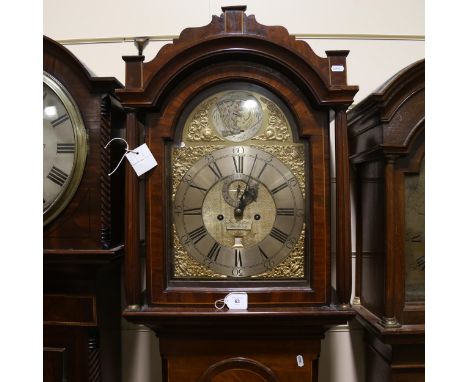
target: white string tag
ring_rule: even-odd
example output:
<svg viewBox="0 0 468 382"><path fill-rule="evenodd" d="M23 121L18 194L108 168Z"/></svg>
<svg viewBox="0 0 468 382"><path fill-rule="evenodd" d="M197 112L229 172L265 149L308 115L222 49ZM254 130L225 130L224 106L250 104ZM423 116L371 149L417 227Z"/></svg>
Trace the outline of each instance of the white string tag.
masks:
<svg viewBox="0 0 468 382"><path fill-rule="evenodd" d="M104 149L106 149L112 141L116 140L123 141L126 145L125 153L120 160L114 169L114 170L109 173L108 176L112 175L119 167L125 157L129 160L129 162L137 174L139 176L154 167L157 166L157 162L149 149L146 144L140 146L133 150L129 150L128 142L124 139L119 137L114 137L105 145Z"/></svg>
<svg viewBox="0 0 468 382"><path fill-rule="evenodd" d="M226 306L231 310L246 310L248 306L248 296L246 292L233 292L226 295L224 299L218 300L215 303L216 309L221 310Z"/></svg>
<svg viewBox="0 0 468 382"><path fill-rule="evenodd" d="M145 142L140 146L130 151L130 149L125 155L132 166L138 176L143 174L156 166L157 166L157 162Z"/></svg>

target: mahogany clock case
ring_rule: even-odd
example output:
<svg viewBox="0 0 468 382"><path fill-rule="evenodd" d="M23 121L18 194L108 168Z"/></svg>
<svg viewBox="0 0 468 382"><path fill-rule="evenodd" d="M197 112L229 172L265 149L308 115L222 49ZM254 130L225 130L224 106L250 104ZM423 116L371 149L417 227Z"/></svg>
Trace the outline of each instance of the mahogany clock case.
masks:
<svg viewBox="0 0 468 382"><path fill-rule="evenodd" d="M147 303L149 308L159 306L210 306L229 291L239 289L250 291L249 302L253 305L322 305L331 303L330 258L330 209L328 129L330 108L336 110L339 132L347 121L342 117L358 87L346 85L346 51L327 52L328 58L319 58L306 43L294 40L283 27L268 27L257 23L253 15L246 16L241 7L226 7L221 17L214 16L211 23L205 27L185 29L174 43L164 46L153 60L143 63L144 56L123 57L126 62L126 87L116 92L127 111L127 137L135 140L134 145L138 144L139 129L144 128L146 142L158 161L158 167L146 174L146 189ZM305 150L303 173L306 183L306 215L303 276L266 279L249 277L239 278L174 278L171 256L171 185L166 176L172 174L177 163L171 162L170 149L177 141L179 134L191 102L202 94L208 94L221 86L238 86L243 83L272 94L283 103L291 116L295 143L302 143ZM137 256L128 245L138 251L136 231L127 232L127 264L126 281L129 305L141 305ZM350 290L350 262L347 254L350 244L349 225L344 223L339 228L339 291ZM350 215L346 176L349 170L347 156L338 162L337 169L343 191L338 202L338 213ZM138 221L135 204L138 192L133 189L134 199L127 198L127 208L134 221ZM328 66L337 64L341 71L330 72ZM128 177L127 189L134 187L136 181ZM345 145L340 145L338 152L347 151ZM341 291L340 300L348 300Z"/></svg>
<svg viewBox="0 0 468 382"><path fill-rule="evenodd" d="M124 188L124 175L121 169L111 177L107 175L123 154L122 148L117 145L103 149L111 137L122 135L121 130L124 126L124 113L114 95L114 89L123 86L114 78L101 78L92 76L76 57L62 45L44 36L43 43L43 70L63 86L77 107L86 131L87 149L84 169L78 186L70 201L57 217L43 227L43 294L43 308L44 381L66 380L71 381L119 381L121 377L120 365L121 275L121 261L123 244Z"/></svg>
<svg viewBox="0 0 468 382"><path fill-rule="evenodd" d="M400 71L348 113L350 132L350 157L355 169L356 189L357 250L356 271L356 295L358 300L354 307L358 314L358 319L366 329L367 355L367 375L369 381L424 380L424 164L425 148L424 73L425 61L421 60Z"/></svg>
<svg viewBox="0 0 468 382"><path fill-rule="evenodd" d="M328 51L326 57L318 57L305 42L296 40L285 28L260 25L253 15L245 15L246 6L222 7L223 12L204 27L184 29L174 43L163 46L154 59L144 62L145 56L126 56L126 84L115 92L127 112L126 139L131 147L139 146L141 135L159 164L145 175L146 290L143 296L139 244L139 180L127 165L126 176L125 287L127 307L122 315L130 321L148 326L158 334L164 381L260 381L317 380L320 342L330 325L344 324L355 315L349 305L351 290L351 262L348 140L345 111L359 88L346 84L346 51ZM268 211L273 214L273 226L262 225L268 241L279 246L294 242L299 245L298 254L300 275L247 273L247 259L238 249L248 241L256 215L264 219ZM337 300L332 302L331 255L329 127L331 110L335 113L337 165ZM304 241L298 240L279 222L278 213L295 224L302 221L293 217L302 204L283 206L280 191L299 198L295 180L304 179ZM275 128L257 124L259 116L238 109L243 102L253 108L262 107L266 121L285 121L281 127L290 128L289 141L273 140ZM249 305L246 311L216 310L213 304L231 291L248 292ZM269 184L260 174L269 158L267 150L278 171L269 168L270 174L284 174L287 181ZM221 237L201 220L206 208L214 214L213 223L225 228ZM234 231L248 231L244 236L231 234L225 220L238 217L238 224L253 217L246 225L232 225ZM254 258L262 259L259 247L270 257L262 238L253 241ZM226 236L232 241L230 269L222 269L227 251ZM182 243L179 248L189 254L182 263L174 254L178 239ZM299 155L286 155L286 146L300 147ZM257 202L270 207L249 215ZM235 132L223 136L223 128L232 123ZM282 166L294 157L301 159L296 166ZM204 203L212 191L217 189L213 204ZM289 261L290 251L279 249L280 253ZM219 109L209 109L214 96ZM241 122L251 130L235 130ZM214 205L225 209L220 212L209 209ZM273 266L273 271L283 270L280 263ZM305 365L299 366L298 353L302 356ZM179 197L189 189L191 197ZM199 267L205 258L208 266ZM217 130L217 122L225 125Z"/></svg>

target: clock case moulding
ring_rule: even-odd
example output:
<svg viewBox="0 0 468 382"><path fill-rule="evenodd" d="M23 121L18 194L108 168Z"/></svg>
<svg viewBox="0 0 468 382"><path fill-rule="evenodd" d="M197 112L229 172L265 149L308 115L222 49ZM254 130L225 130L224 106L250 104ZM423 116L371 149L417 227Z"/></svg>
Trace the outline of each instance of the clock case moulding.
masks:
<svg viewBox="0 0 468 382"><path fill-rule="evenodd" d="M250 307L279 312L278 307L291 307L292 314L321 315L320 306L327 306L326 311L331 318L333 310L337 321L350 318L351 268L349 182L349 169L347 145L346 111L359 87L346 85L346 57L349 51L329 51L326 58L318 57L305 42L297 40L282 27L271 27L258 24L253 15L247 16L244 12L247 7L225 7L221 16L213 16L211 23L203 27L185 29L173 43L164 46L153 60L144 63L145 56L125 56L126 68L126 87L115 92L127 112L126 137L130 147L138 147L142 135L159 164L145 175L146 286L144 296L141 291L141 277L139 231L139 180L128 166L126 176L126 231L125 288L127 308L123 315L132 320L150 320L160 313L193 310L193 316L213 310L213 303L234 289L248 291ZM166 146L175 139L175 128L186 105L199 93L216 85L236 81L254 84L269 90L285 103L295 118L298 137L307 143L309 150L306 154L309 165L306 169L310 194L306 237L308 260L307 278L300 287L291 280L282 280L273 284L260 280L229 280L229 284L199 281L173 282L167 257L168 241L167 235L171 217L165 206L170 199L169 185L165 177L170 164ZM335 112L336 133L337 213L337 259L336 298L333 302L346 309L332 309L331 250L329 131L330 109ZM341 68L332 72L331 66Z"/></svg>
<svg viewBox="0 0 468 382"><path fill-rule="evenodd" d="M120 323L121 319L121 260L123 253L124 188L125 184L123 169L119 170L111 177L107 176L124 153L123 147L117 145L103 149L111 137L122 135L125 118L123 110L114 95L115 89L123 86L119 81L110 77L94 77L88 70L71 52L56 41L43 36L43 69L61 83L77 105L86 130L87 150L84 170L78 186L70 201L57 217L43 227L44 359L44 381L56 380L57 376L72 381L83 381L92 376L102 381L117 381L121 379Z"/></svg>
<svg viewBox="0 0 468 382"><path fill-rule="evenodd" d="M405 297L407 289L405 235L405 178L419 174L425 155L425 60L420 60L401 70L370 95L348 112L350 157L355 173L357 257L356 262L356 297L353 305L358 314L358 321L366 328L367 356L367 374L370 381L391 380L405 375L413 381L424 381L424 358L425 308L424 297L418 301L410 301Z"/></svg>

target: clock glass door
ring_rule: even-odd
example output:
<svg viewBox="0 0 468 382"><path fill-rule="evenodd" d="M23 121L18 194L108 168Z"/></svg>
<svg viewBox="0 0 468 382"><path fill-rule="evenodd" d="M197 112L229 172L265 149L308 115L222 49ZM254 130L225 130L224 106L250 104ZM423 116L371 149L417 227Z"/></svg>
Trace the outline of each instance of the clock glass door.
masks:
<svg viewBox="0 0 468 382"><path fill-rule="evenodd" d="M171 212L173 223L170 235L172 243L171 259L173 279L241 280L250 279L304 279L306 258L304 241L306 222L304 211L306 207L305 176L305 146L295 139L291 126L295 122L283 102L269 91L256 85L244 83L233 83L215 87L196 97L187 108L179 128L179 137L171 149L173 170L170 175L172 183L172 201Z"/></svg>

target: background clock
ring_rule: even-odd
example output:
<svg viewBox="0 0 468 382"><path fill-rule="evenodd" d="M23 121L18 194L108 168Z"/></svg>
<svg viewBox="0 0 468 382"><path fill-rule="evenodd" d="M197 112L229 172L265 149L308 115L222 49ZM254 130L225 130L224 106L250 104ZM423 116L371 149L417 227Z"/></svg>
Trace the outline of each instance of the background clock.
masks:
<svg viewBox="0 0 468 382"><path fill-rule="evenodd" d="M358 314L358 319L365 329L367 352L366 372L368 381L396 380L400 378L413 381L424 381L425 289L425 255L424 250L425 230L424 226L425 136L425 61L421 60L401 70L349 112L351 160L356 170L356 221L357 243L355 308Z"/></svg>
<svg viewBox="0 0 468 382"><path fill-rule="evenodd" d="M91 76L89 72L73 54L60 44L44 36L43 43L43 161L44 173L43 280L43 313L44 381L93 381L112 382L121 380L120 361L120 263L123 240L123 174L120 169L111 177L107 176L122 154L117 145L105 150L104 145L114 136L118 136L122 125L123 113L112 93L121 84L114 78L103 78Z"/></svg>
<svg viewBox="0 0 468 382"><path fill-rule="evenodd" d="M87 152L87 134L78 107L68 92L60 82L44 71L43 78L43 202L44 224L48 223L61 212L71 199L78 186L82 176Z"/></svg>

